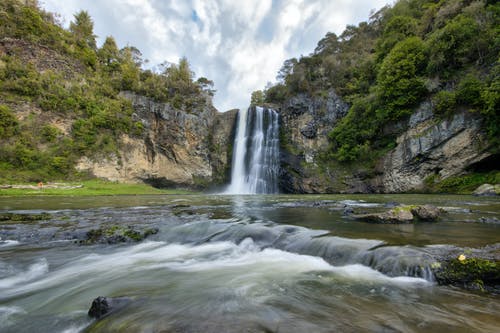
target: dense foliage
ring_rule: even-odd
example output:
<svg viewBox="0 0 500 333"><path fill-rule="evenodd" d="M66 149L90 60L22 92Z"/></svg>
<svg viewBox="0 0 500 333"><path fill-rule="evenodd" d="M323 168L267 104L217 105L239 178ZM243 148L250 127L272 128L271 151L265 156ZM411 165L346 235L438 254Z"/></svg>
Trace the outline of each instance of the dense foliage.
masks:
<svg viewBox="0 0 500 333"><path fill-rule="evenodd" d="M389 123L406 118L423 99L431 99L439 116L448 117L462 107L481 113L484 117L484 125L495 148L500 142L500 4L496 1L448 0L400 0L392 6L387 6L372 15L368 22L363 22L356 26L348 26L340 36L330 32L319 42L313 54L296 59L290 59L285 62L277 77L279 82L265 91L265 103L281 103L291 96L301 93L322 96L328 89L333 89L352 105L349 112L330 134L331 149L326 156L342 162L353 161L376 156L394 144L394 138L383 130Z"/></svg>
<svg viewBox="0 0 500 333"><path fill-rule="evenodd" d="M140 51L131 45L119 49L113 37L107 37L101 47L97 46L92 19L85 10L75 14L68 30L61 27L55 16L40 9L36 1L3 0L0 5L0 180L38 181L83 176L76 173L74 167L81 156L99 156L105 158L118 151L121 135L141 135L143 125L132 118L133 111L129 101L120 97L120 91L134 91L188 112L196 112L196 108L209 102L214 92L213 82L205 78L194 79L194 73L190 70L188 61L184 58L177 64L164 63L155 71L142 69L143 60Z"/></svg>

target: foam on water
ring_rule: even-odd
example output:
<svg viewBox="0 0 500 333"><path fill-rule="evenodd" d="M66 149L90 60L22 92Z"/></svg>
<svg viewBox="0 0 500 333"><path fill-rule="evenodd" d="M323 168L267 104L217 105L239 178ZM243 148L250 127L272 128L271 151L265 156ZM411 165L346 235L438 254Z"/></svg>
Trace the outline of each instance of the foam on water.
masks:
<svg viewBox="0 0 500 333"><path fill-rule="evenodd" d="M390 283L420 284L426 281L420 278L402 277L389 277L371 268L361 265L332 266L320 257L293 253L273 248L260 249L251 239L246 239L239 244L231 242L217 242L194 245L168 244L164 242L145 242L141 244L120 249L110 254L92 254L72 261L52 272L48 272L48 263L43 260L30 266L27 271L18 273L14 276L0 280L0 288L5 289L1 292L7 297L57 286L62 283L69 283L72 288L78 288L91 282L95 284L98 279L104 281L118 277L124 278L132 272L145 272L155 270L168 270L188 272L216 272L221 275L236 276L247 276L245 280L257 279L272 276L279 277L288 276L315 271L325 271L351 280Z"/></svg>
<svg viewBox="0 0 500 333"><path fill-rule="evenodd" d="M0 237L0 247L8 247L15 246L20 244L20 242L16 240L8 240L10 239L2 240Z"/></svg>
<svg viewBox="0 0 500 333"><path fill-rule="evenodd" d="M46 274L49 269L48 264L46 260L42 258L34 264L30 265L26 271L17 272L16 274L2 279L0 279L0 290L6 288L10 288L23 283L31 281L40 277Z"/></svg>

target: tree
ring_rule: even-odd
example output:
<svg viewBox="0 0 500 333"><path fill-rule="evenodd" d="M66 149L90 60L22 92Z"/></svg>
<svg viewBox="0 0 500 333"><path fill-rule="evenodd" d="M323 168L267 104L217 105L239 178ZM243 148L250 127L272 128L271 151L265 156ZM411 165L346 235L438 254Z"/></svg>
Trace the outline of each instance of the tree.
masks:
<svg viewBox="0 0 500 333"><path fill-rule="evenodd" d="M264 97L264 93L262 90L258 90L251 93L251 106L254 106L261 105L265 102Z"/></svg>
<svg viewBox="0 0 500 333"><path fill-rule="evenodd" d="M283 65L279 71L276 78L279 82L285 82L286 77L293 73L294 67L298 62L296 58L293 58L285 60Z"/></svg>
<svg viewBox="0 0 500 333"><path fill-rule="evenodd" d="M383 61L377 76L377 93L384 107L382 118L396 119L411 112L409 108L417 103L422 95L425 91L423 80L420 76L423 72L424 67L427 58L425 44L419 37L410 37L399 43L394 47Z"/></svg>
<svg viewBox="0 0 500 333"><path fill-rule="evenodd" d="M122 56L122 60L120 65L120 69L122 74L122 85L121 89L128 90L136 90L138 87L140 76L140 69L134 60L133 54L130 48L126 47L128 48L123 48L120 52Z"/></svg>
<svg viewBox="0 0 500 333"><path fill-rule="evenodd" d="M110 66L119 62L120 56L119 51L114 38L112 36L108 36L102 46L99 50L98 52L98 56L102 64L106 66Z"/></svg>
<svg viewBox="0 0 500 333"><path fill-rule="evenodd" d="M314 54L319 54L323 53L334 54L340 51L340 44L338 38L336 34L331 32L328 32L323 39L322 39L318 42L317 46L314 51Z"/></svg>
<svg viewBox="0 0 500 333"><path fill-rule="evenodd" d="M16 134L18 130L19 124L16 118L10 109L6 106L0 104L0 138L8 138Z"/></svg>
<svg viewBox="0 0 500 333"><path fill-rule="evenodd" d="M78 44L82 47L89 47L94 50L96 49L96 35L94 35L93 30L94 23L87 11L82 10L74 15L75 21L70 23L70 31L73 35Z"/></svg>
<svg viewBox="0 0 500 333"><path fill-rule="evenodd" d="M213 96L215 92L214 88L213 90L214 84L214 82L213 81L208 79L205 77L200 77L196 82L199 86L202 91L206 91L210 96Z"/></svg>

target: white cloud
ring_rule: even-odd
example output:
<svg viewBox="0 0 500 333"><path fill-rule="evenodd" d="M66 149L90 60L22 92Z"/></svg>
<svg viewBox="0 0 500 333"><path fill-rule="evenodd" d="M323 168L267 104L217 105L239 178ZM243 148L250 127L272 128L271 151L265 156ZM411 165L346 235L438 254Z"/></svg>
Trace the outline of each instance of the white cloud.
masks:
<svg viewBox="0 0 500 333"><path fill-rule="evenodd" d="M311 53L320 39L329 31L340 34L347 24L355 24L367 19L371 9L378 9L391 1L385 0L359 0L355 1L339 0L247 0L243 1L223 0L188 0L184 1L170 0L42 0L42 5L48 10L60 13L68 26L74 15L79 10L87 10L95 21L95 31L101 43L108 34L114 36L120 46L133 45L139 48L151 66L166 61L177 61L181 56L186 56L196 74L214 80L217 91L214 102L217 108L222 111L235 107L246 107L252 91L263 88L268 81L273 81L284 60Z"/></svg>

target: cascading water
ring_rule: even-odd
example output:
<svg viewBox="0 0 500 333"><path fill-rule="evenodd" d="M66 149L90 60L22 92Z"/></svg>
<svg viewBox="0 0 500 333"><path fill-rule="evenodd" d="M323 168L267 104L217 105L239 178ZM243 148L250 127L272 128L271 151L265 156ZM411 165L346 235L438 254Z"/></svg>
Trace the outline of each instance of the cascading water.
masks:
<svg viewBox="0 0 500 333"><path fill-rule="evenodd" d="M231 183L225 193L232 194L266 194L278 193L279 146L279 125L278 114L275 110L256 107L245 110L240 110L238 114L238 123L234 145L234 149L232 165Z"/></svg>

